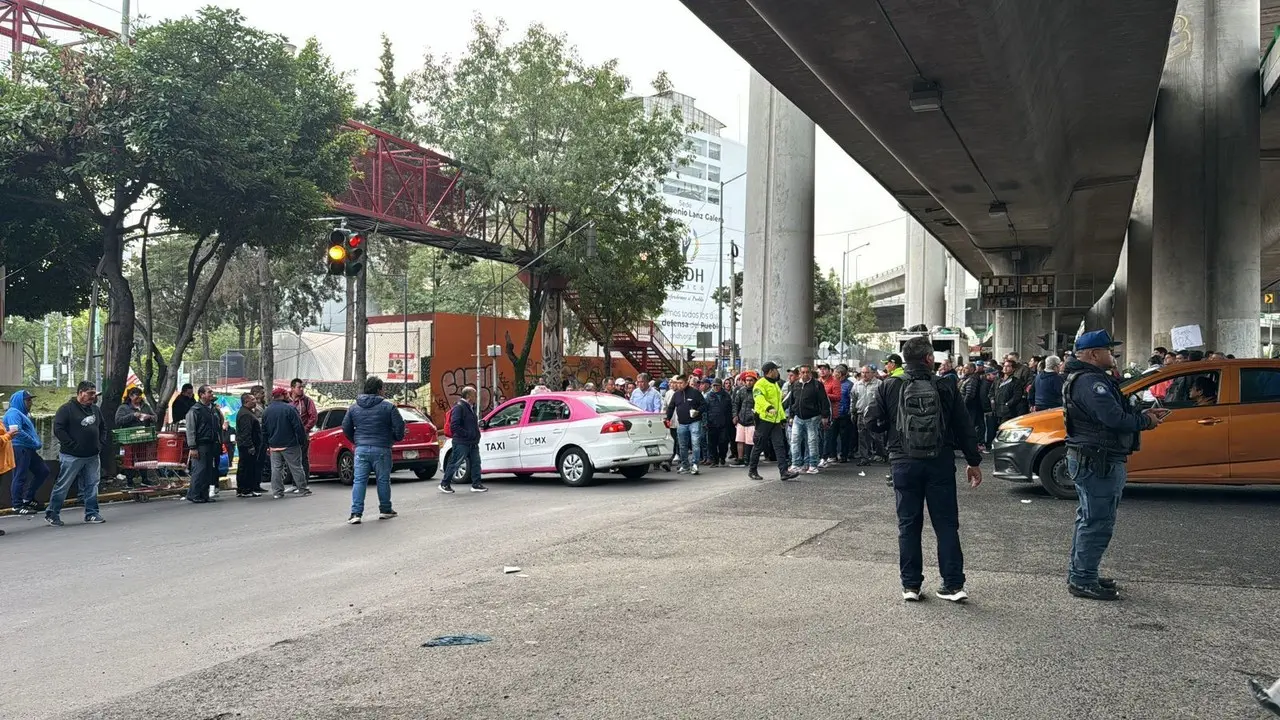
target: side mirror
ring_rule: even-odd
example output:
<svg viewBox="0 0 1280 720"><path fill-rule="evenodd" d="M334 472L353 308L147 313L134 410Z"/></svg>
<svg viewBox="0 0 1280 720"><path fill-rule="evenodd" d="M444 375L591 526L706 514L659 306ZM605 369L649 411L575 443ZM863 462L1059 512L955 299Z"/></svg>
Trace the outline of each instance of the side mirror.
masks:
<svg viewBox="0 0 1280 720"><path fill-rule="evenodd" d="M481 420L479 423L479 427L483 430L489 429L489 424L488 420Z"/></svg>

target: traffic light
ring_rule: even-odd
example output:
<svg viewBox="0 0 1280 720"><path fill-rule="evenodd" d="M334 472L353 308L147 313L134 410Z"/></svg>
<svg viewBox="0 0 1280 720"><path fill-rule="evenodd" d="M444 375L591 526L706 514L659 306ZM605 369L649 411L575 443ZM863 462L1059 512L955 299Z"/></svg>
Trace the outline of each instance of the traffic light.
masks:
<svg viewBox="0 0 1280 720"><path fill-rule="evenodd" d="M328 275L334 275L357 276L363 268L364 262L364 247L365 241L362 235L344 228L335 228L330 234L326 258Z"/></svg>
<svg viewBox="0 0 1280 720"><path fill-rule="evenodd" d="M338 228L331 231L326 256L328 275L342 275L346 274L348 256L347 243L348 231Z"/></svg>
<svg viewBox="0 0 1280 720"><path fill-rule="evenodd" d="M693 348L689 348L685 350L685 358L687 362L692 362L695 356L695 352Z"/></svg>

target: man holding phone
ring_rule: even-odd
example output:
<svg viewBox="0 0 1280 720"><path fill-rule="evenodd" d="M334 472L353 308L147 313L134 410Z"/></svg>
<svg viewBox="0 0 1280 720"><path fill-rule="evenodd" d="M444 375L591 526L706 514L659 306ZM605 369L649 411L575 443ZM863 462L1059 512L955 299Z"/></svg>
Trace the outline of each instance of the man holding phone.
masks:
<svg viewBox="0 0 1280 720"><path fill-rule="evenodd" d="M1119 345L1104 329L1082 333L1075 342L1076 357L1067 363L1067 378L1063 390L1067 439L1067 469L1076 486L1079 500L1069 565L1068 590L1073 596L1096 600L1119 600L1119 593L1114 580L1099 576L1098 567L1113 535L1116 514L1127 476L1126 460L1140 445L1140 432L1158 427L1169 411L1165 409L1136 410L1126 401L1119 389L1119 383L1110 372L1116 365L1111 349Z"/></svg>

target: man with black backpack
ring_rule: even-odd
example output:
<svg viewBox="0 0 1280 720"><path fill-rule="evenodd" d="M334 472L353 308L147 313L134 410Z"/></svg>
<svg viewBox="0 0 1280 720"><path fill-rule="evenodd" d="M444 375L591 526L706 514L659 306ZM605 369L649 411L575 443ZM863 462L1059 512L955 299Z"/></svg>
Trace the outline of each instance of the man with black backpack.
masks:
<svg viewBox="0 0 1280 720"><path fill-rule="evenodd" d="M961 449L968 464L967 479L972 488L982 482L981 458L974 429L954 382L939 382L932 370L933 346L927 337L915 337L904 343L905 373L886 379L877 390L868 414L868 424L873 431L885 432L895 492L899 531L900 570L904 601L922 600L923 570L921 538L926 504L937 539L939 568L943 583L936 594L939 598L955 602L967 600L960 542L954 452Z"/></svg>

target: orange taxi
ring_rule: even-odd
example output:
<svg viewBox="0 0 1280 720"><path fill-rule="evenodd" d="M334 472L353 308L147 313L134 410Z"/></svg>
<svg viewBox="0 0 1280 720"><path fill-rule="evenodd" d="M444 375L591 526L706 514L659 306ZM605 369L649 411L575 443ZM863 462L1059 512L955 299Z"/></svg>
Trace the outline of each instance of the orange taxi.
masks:
<svg viewBox="0 0 1280 720"><path fill-rule="evenodd" d="M1280 360L1241 359L1178 363L1125 382L1120 389L1128 401L1137 408L1162 407L1171 410L1161 427L1142 433L1140 450L1128 460L1128 482L1246 485L1251 484L1280 484L1280 440L1275 429L1280 426ZM1038 482L1055 497L1076 498L1075 486L1066 471L1065 427L1061 408L1028 414L1001 424L992 448L995 477L1017 482Z"/></svg>

